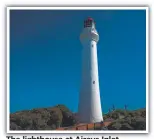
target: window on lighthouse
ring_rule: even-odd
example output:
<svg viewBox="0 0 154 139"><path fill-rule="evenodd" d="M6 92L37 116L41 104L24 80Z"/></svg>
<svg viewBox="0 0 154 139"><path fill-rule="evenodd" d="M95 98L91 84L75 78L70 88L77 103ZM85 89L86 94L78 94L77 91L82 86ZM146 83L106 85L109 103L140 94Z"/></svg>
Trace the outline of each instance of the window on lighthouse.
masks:
<svg viewBox="0 0 154 139"><path fill-rule="evenodd" d="M84 28L87 27L92 27L92 20L85 20L84 23Z"/></svg>
<svg viewBox="0 0 154 139"><path fill-rule="evenodd" d="M93 81L93 84L95 84L95 81Z"/></svg>

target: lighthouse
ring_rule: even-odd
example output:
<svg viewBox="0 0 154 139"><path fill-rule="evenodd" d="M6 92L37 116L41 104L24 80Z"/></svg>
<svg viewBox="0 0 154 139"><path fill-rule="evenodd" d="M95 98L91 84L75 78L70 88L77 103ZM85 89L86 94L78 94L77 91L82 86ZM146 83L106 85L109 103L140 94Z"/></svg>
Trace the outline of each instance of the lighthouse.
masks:
<svg viewBox="0 0 154 139"><path fill-rule="evenodd" d="M104 121L103 120L102 112L100 95L99 82L98 70L97 51L97 43L99 40L99 36L97 31L95 27L95 22L92 18L88 17L84 22L84 27L82 32L80 36L80 40L83 46L82 55L82 70L81 85L79 97L78 116L80 122L85 123L92 123Z"/></svg>

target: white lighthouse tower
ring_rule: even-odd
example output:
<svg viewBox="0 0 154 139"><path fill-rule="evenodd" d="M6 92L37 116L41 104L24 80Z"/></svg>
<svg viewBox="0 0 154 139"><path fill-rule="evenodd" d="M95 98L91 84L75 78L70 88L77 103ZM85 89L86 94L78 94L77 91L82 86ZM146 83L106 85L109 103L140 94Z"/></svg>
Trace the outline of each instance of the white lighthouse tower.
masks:
<svg viewBox="0 0 154 139"><path fill-rule="evenodd" d="M92 123L104 121L103 120L101 105L100 95L99 84L98 70L97 53L97 43L99 39L99 36L97 32L95 27L95 23L93 19L91 18L87 18L84 22L84 27L82 32L80 36L80 39L83 46L82 59L82 77L80 94L79 99L79 108L78 113L79 121L83 123Z"/></svg>

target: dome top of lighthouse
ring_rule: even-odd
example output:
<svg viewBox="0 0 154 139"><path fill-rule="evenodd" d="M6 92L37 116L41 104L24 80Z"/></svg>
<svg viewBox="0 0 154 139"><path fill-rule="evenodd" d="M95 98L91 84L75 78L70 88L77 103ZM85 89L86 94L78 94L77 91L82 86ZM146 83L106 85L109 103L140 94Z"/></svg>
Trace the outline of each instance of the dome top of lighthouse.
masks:
<svg viewBox="0 0 154 139"><path fill-rule="evenodd" d="M93 22L93 18L89 17L88 16L87 20L92 20Z"/></svg>
<svg viewBox="0 0 154 139"><path fill-rule="evenodd" d="M89 27L93 27L91 26L95 24L95 23L93 18L89 17L85 20L84 21L84 28Z"/></svg>

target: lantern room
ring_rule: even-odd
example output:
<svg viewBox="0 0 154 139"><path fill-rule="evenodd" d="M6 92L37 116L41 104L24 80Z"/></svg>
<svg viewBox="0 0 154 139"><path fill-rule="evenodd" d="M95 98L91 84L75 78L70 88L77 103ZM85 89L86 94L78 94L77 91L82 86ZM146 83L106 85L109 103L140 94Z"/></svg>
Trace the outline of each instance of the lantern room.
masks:
<svg viewBox="0 0 154 139"><path fill-rule="evenodd" d="M88 17L84 22L84 28L89 27L93 27L95 24L94 20L90 17Z"/></svg>

